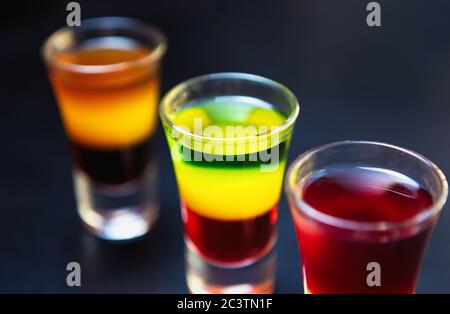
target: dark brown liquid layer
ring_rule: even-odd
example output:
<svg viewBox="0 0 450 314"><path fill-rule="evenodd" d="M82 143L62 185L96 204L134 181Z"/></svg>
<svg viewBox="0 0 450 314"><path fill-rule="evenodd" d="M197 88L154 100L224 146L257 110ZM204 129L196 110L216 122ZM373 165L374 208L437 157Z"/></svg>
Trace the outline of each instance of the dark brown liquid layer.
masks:
<svg viewBox="0 0 450 314"><path fill-rule="evenodd" d="M139 178L145 171L150 162L155 161L154 141L151 137L141 142L131 146L115 149L96 149L84 146L74 142L71 142L72 153L76 168L88 175L94 181L103 184L122 184Z"/></svg>

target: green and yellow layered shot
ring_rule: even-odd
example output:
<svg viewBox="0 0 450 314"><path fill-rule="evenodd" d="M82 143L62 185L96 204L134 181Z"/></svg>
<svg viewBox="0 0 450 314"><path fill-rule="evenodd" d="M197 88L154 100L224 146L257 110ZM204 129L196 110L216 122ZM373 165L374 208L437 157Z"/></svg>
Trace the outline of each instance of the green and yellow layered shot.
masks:
<svg viewBox="0 0 450 314"><path fill-rule="evenodd" d="M190 103L173 113L171 127L164 125L172 156L181 200L182 213L188 244L202 256L215 262L224 263L241 263L260 256L272 248L275 241L275 226L277 214L277 206L280 195L290 132L282 132L278 130L288 118L269 104L256 98L237 96L222 96Z"/></svg>

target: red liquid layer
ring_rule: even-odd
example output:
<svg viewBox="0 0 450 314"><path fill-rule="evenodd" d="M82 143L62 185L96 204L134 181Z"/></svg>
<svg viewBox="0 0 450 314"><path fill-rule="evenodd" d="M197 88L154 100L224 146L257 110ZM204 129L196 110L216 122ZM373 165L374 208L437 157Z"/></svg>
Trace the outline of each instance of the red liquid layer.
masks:
<svg viewBox="0 0 450 314"><path fill-rule="evenodd" d="M182 206L185 229L187 235L190 241L195 247L199 254L213 262L235 264L244 263L265 253L273 243L275 236L275 227L277 211L277 207L272 208L265 213L255 218L242 220L221 220L208 218L200 215L185 206Z"/></svg>
<svg viewBox="0 0 450 314"><path fill-rule="evenodd" d="M395 232L373 233L358 233L354 231L341 229L320 223L316 224L293 209L296 220L296 229L301 251L305 282L310 293L414 293L420 266L427 242L434 223L429 224L418 230L411 227ZM410 179L394 173L371 169L348 168L314 177L307 181L303 190L303 200L315 209L332 216L360 222L401 222L418 214L432 204L432 198L428 192ZM366 280L371 271L366 269L369 262L377 262L381 269L381 286L370 287Z"/></svg>

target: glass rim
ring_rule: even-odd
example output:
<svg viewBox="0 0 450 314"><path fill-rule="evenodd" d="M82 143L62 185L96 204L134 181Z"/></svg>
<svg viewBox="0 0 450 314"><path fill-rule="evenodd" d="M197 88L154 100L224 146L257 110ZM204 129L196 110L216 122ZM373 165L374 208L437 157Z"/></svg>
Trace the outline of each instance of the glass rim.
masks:
<svg viewBox="0 0 450 314"><path fill-rule="evenodd" d="M41 53L42 57L46 63L66 71L85 74L101 74L125 70L134 67L138 67L156 63L164 56L167 49L167 41L163 32L158 28L149 23L134 18L113 16L107 17L98 17L81 20L81 26L75 29L83 31L107 28L127 28L131 30L139 27L143 29L146 34L146 37L151 38L156 42L155 46L146 54L136 59L120 62L102 65L87 65L72 63L54 58L54 54L51 51L51 46L54 41L65 32L73 32L73 27L65 26L58 29L51 34L44 42L41 48ZM87 30L82 30L84 26Z"/></svg>
<svg viewBox="0 0 450 314"><path fill-rule="evenodd" d="M399 146L375 141L353 140L340 141L322 145L313 148L305 152L296 158L289 167L286 173L285 184L286 193L291 204L295 206L295 210L300 214L303 214L312 219L326 225L342 229L370 232L371 231L388 231L401 229L421 224L435 217L442 209L446 203L448 192L448 184L445 176L441 170L431 161L422 155L411 150ZM354 144L364 144L384 147L393 149L407 154L426 164L439 180L442 191L432 205L412 217L399 222L388 222L384 221L370 222L363 222L349 219L341 218L324 213L307 204L296 192L297 184L297 175L300 168L305 161L316 153L335 146L351 145Z"/></svg>
<svg viewBox="0 0 450 314"><path fill-rule="evenodd" d="M268 136L276 133L280 133L290 128L295 122L299 114L300 108L298 101L296 97L291 90L284 85L273 80L257 75L239 72L220 72L210 74L202 75L183 81L172 88L165 94L160 103L159 108L159 112L162 122L168 125L171 129L175 129L179 133L192 138L203 141L203 140L215 142L225 142L244 141L256 139L262 136ZM186 130L175 125L168 115L167 110L174 99L186 89L195 84L204 82L210 80L225 80L228 79L243 80L257 82L269 87L275 88L285 94L290 102L293 106L293 110L287 117L284 123L270 130L248 136L228 138L224 137L213 137L200 135ZM216 95L218 97L224 95Z"/></svg>

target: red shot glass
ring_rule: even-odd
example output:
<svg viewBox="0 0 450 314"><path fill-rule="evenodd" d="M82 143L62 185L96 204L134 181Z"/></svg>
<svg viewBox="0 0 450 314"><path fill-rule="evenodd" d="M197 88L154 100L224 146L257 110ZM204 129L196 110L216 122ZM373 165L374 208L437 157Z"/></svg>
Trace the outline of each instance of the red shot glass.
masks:
<svg viewBox="0 0 450 314"><path fill-rule="evenodd" d="M290 167L286 177L286 190L295 226L302 263L303 280L305 293L321 294L330 293L399 293L406 294L415 292L419 271L428 241L446 200L448 187L445 177L438 167L424 157L412 151L388 144L362 141L346 141L325 145L311 150L298 157Z"/></svg>

